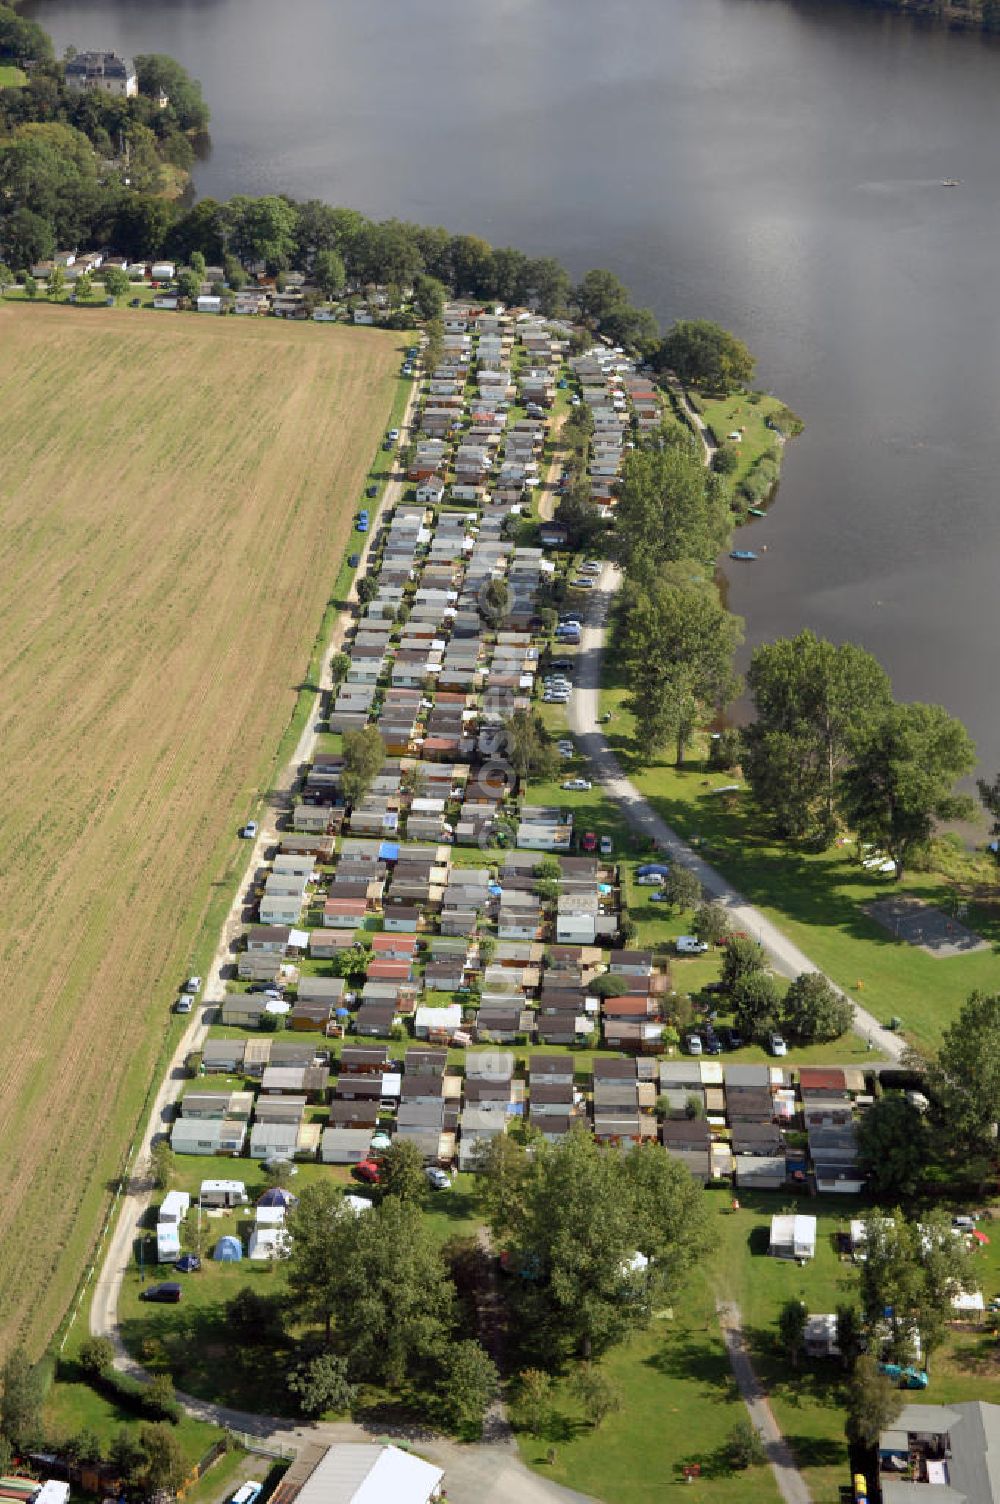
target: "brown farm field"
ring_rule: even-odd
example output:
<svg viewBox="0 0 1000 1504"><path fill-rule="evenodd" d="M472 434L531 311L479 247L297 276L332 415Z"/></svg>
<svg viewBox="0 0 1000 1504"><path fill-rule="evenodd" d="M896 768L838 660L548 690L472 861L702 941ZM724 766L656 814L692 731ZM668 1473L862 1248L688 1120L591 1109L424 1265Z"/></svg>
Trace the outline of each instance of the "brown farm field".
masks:
<svg viewBox="0 0 1000 1504"><path fill-rule="evenodd" d="M206 952L205 919L223 913L242 862L235 831L266 784L340 566L351 520L397 389L400 336L365 330L140 312L7 305L0 308L0 756L5 785L0 810L0 1123L4 1192L0 1200L0 1347L22 1334L36 1352L59 1324L87 1260L171 1024L169 1007L180 980Z"/></svg>

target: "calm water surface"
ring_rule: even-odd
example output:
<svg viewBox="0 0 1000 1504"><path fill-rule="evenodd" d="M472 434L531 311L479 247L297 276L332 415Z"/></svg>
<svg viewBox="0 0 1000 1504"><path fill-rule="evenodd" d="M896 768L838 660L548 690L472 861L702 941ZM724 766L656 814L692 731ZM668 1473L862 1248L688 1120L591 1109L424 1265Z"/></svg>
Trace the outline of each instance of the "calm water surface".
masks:
<svg viewBox="0 0 1000 1504"><path fill-rule="evenodd" d="M774 513L740 538L767 554L732 575L731 606L746 616L750 645L809 626L834 638L862 641L888 665L899 696L940 701L969 724L987 768L1000 766L1000 696L997 691L1000 428L1000 295L995 270L1000 238L1000 46L895 18L790 0L548 0L150 0L38 0L29 8L65 45L173 53L201 80L213 113L211 158L196 173L200 194L286 191L465 230L563 259L575 274L597 264L612 267L659 316L708 315L737 330L758 354L760 379L804 415L808 430L790 449Z"/></svg>

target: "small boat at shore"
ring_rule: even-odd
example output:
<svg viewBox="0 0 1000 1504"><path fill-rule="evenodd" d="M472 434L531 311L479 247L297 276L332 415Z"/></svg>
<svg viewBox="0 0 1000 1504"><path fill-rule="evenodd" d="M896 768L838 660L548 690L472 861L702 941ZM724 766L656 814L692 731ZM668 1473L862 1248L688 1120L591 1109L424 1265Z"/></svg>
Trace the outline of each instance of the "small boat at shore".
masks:
<svg viewBox="0 0 1000 1504"><path fill-rule="evenodd" d="M949 188L952 188L960 186L961 180L953 179L946 179L941 181L941 186Z"/></svg>
<svg viewBox="0 0 1000 1504"><path fill-rule="evenodd" d="M749 515L760 518L766 517L767 513L765 509L756 506L752 506L747 509Z"/></svg>
<svg viewBox="0 0 1000 1504"><path fill-rule="evenodd" d="M749 550L731 550L729 556L730 558L737 561L754 561L758 559L758 555L755 551Z"/></svg>

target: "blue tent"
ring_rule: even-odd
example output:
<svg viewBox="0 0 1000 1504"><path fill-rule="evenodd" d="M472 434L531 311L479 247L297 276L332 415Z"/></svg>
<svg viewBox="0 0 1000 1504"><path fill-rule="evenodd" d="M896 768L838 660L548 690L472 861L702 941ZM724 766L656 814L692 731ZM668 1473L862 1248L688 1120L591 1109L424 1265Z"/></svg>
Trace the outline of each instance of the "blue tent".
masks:
<svg viewBox="0 0 1000 1504"><path fill-rule="evenodd" d="M382 841L380 845L378 855L380 860L388 862L395 862L399 860L399 852L400 850L398 842Z"/></svg>
<svg viewBox="0 0 1000 1504"><path fill-rule="evenodd" d="M273 1187L263 1192L256 1204L263 1207L289 1207L295 1204L297 1199L289 1190L279 1187Z"/></svg>
<svg viewBox="0 0 1000 1504"><path fill-rule="evenodd" d="M216 1261L233 1262L243 1260L243 1250L241 1241L237 1236L229 1234L221 1237L216 1245L213 1256Z"/></svg>

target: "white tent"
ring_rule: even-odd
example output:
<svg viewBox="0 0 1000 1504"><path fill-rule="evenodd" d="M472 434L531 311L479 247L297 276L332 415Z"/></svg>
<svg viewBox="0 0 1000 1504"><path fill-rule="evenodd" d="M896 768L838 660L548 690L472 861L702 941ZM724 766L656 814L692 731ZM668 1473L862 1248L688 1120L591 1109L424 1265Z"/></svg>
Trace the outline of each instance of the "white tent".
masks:
<svg viewBox="0 0 1000 1504"><path fill-rule="evenodd" d="M769 1253L774 1256L803 1260L815 1257L817 1221L816 1216L797 1214L793 1215L776 1215L772 1217L770 1234Z"/></svg>
<svg viewBox="0 0 1000 1504"><path fill-rule="evenodd" d="M270 1261L279 1257L287 1246L288 1234L283 1228L265 1227L255 1227L250 1236L248 1247L248 1256L250 1260L263 1261Z"/></svg>

